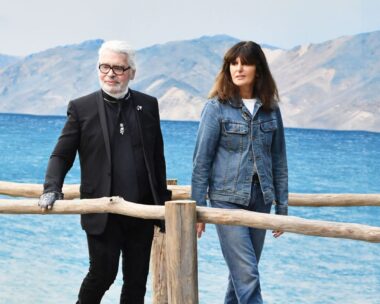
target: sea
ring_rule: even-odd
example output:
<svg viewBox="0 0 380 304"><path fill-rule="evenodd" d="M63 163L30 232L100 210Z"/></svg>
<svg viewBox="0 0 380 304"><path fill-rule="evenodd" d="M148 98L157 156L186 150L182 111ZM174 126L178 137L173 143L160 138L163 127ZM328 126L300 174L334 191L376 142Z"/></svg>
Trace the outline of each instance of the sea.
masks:
<svg viewBox="0 0 380 304"><path fill-rule="evenodd" d="M259 267L261 278L261 288L265 303L317 303L322 304L339 303L380 304L380 244L343 239L318 237L287 233L275 240L268 231ZM75 303L80 285L88 269L88 255L85 234L79 225L79 215L14 215L0 214L0 304L58 304ZM287 145L290 193L380 193L380 133L360 131L341 131L286 128L285 132ZM0 114L0 180L24 183L43 183L47 162L65 121L65 117ZM223 304L228 272L221 253L214 225L208 224L205 233L198 241L198 275L200 304ZM179 185L190 185L192 158L198 123L182 121L162 121L168 177L177 179ZM289 207L290 215L302 218L380 226L380 207ZM122 280L121 273L103 299L104 304L118 303ZM80 183L78 160L66 177L65 183ZM149 281L145 303L151 303L151 281ZM3 195L2 199L11 198Z"/></svg>

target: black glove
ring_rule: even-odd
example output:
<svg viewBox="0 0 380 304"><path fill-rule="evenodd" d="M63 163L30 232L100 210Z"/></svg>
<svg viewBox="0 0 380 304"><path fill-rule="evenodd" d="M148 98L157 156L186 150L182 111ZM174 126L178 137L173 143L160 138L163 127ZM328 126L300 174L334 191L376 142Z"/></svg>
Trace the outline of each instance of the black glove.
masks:
<svg viewBox="0 0 380 304"><path fill-rule="evenodd" d="M154 220L154 225L158 227L159 228L159 232L164 233L166 232L165 224L165 220Z"/></svg>
<svg viewBox="0 0 380 304"><path fill-rule="evenodd" d="M44 209L50 209L52 208L55 201L58 200L62 200L64 197L63 193L55 191L51 192L47 192L42 194L38 202L38 206L39 206Z"/></svg>

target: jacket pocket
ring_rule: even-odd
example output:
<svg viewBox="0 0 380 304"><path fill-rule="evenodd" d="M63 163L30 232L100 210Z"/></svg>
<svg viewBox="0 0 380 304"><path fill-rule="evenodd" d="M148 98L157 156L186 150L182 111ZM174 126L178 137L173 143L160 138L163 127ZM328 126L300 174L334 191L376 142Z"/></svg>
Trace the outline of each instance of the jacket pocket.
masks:
<svg viewBox="0 0 380 304"><path fill-rule="evenodd" d="M276 130L277 128L277 120L270 120L272 121L262 122L260 125L261 130L264 132L272 132Z"/></svg>
<svg viewBox="0 0 380 304"><path fill-rule="evenodd" d="M270 147L272 142L273 134L277 129L277 120L273 120L260 123L260 127L262 135L262 140L264 145L268 147Z"/></svg>
<svg viewBox="0 0 380 304"><path fill-rule="evenodd" d="M248 134L248 124L246 123L234 121L222 121L223 129L226 134L236 134L243 135Z"/></svg>
<svg viewBox="0 0 380 304"><path fill-rule="evenodd" d="M224 120L226 121L222 121L222 125L223 135L221 139L221 145L225 147L227 151L241 154L248 144L248 138L249 128L247 123L238 121ZM240 154L239 158L242 156Z"/></svg>

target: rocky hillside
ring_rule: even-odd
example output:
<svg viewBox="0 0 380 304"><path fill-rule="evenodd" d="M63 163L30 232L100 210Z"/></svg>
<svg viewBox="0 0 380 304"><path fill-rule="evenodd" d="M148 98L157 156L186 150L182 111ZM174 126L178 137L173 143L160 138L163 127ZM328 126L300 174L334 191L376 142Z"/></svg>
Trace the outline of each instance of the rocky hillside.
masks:
<svg viewBox="0 0 380 304"><path fill-rule="evenodd" d="M380 31L343 37L322 43L299 46L289 50L263 45L271 68L278 85L282 101L281 106L286 126L306 128L353 129L380 131L380 99L376 89L380 88ZM65 114L67 102L71 99L98 89L96 72L97 50L103 40L92 40L76 45L61 46L28 56L3 65L0 57L0 112L40 114ZM162 119L189 120L197 120L220 65L224 51L239 40L235 38L222 35L191 40L171 42L137 50L137 76L130 86L159 98Z"/></svg>

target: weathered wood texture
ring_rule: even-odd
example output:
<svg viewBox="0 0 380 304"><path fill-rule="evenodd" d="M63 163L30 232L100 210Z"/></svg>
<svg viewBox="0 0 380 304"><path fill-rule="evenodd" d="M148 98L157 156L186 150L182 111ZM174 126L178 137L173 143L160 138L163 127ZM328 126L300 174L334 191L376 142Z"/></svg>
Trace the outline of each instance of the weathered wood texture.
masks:
<svg viewBox="0 0 380 304"><path fill-rule="evenodd" d="M380 194L301 194L291 193L289 196L289 206L307 206L311 207L334 206L341 207L356 206L380 206ZM0 181L0 194L2 194L17 197L24 197L35 198L40 196L42 192L42 185L36 184L29 184ZM190 185L172 185L170 180L168 180L168 188L172 190L173 194L172 200L183 200L190 199ZM63 187L63 191L65 195L65 199L79 198L79 185L73 185L65 184Z"/></svg>
<svg viewBox="0 0 380 304"><path fill-rule="evenodd" d="M57 200L55 203L53 208L49 210L43 210L37 205L38 201L37 199L14 200L10 199L0 199L0 213L15 214L76 214L99 213L113 213L147 219L159 219L164 220L165 213L164 206L160 206L146 205L128 202L119 197L102 197L104 198L93 199L71 200Z"/></svg>
<svg viewBox="0 0 380 304"><path fill-rule="evenodd" d="M187 201L172 201L165 203L166 235L166 247L168 294L168 302L172 304L198 304L197 248L196 232L195 228L196 222L196 206L195 202Z"/></svg>
<svg viewBox="0 0 380 304"><path fill-rule="evenodd" d="M152 280L152 304L168 304L168 295L166 261L166 234L161 232L159 228L155 227L150 263L150 268ZM177 179L171 179L166 181L168 185L177 185Z"/></svg>
<svg viewBox="0 0 380 304"><path fill-rule="evenodd" d="M372 242L380 242L380 227L349 223L314 220L310 220L292 216L283 216L271 214L265 214L242 210L230 210L215 208L197 207L197 215L198 221L217 224L234 225L239 225L271 230L277 230L307 235L337 238L342 238Z"/></svg>
<svg viewBox="0 0 380 304"><path fill-rule="evenodd" d="M166 258L166 234L159 231L159 227L155 227L154 237L153 239L151 257L150 264L150 268L152 280L152 304L168 304L167 281Z"/></svg>
<svg viewBox="0 0 380 304"><path fill-rule="evenodd" d="M38 198L42 193L43 189L43 185L39 184L23 183L8 182L4 181L0 181L0 194L2 194L17 197ZM79 184L65 184L62 190L65 196L65 199L70 199L79 198Z"/></svg>
<svg viewBox="0 0 380 304"><path fill-rule="evenodd" d="M202 207L197 207L197 220L200 222L212 223L216 224L241 225L271 230L281 230L287 232L309 235L360 240L371 242L380 242L380 227L371 226L359 224L343 223L315 220L310 220L292 216L282 216L271 214L263 214L249 211L239 210L231 210ZM69 214L102 213L107 212L149 219L164 219L165 215L165 206L159 206L145 205L128 202L118 197L107 198L76 200L62 200L56 202L53 209L46 211L40 209L37 205L38 200L34 199L23 200L11 199L0 199L0 213L15 214Z"/></svg>
<svg viewBox="0 0 380 304"><path fill-rule="evenodd" d="M339 207L362 206L380 206L380 194L307 194L291 193L289 196L289 205L292 206L322 207L332 207L336 206Z"/></svg>

